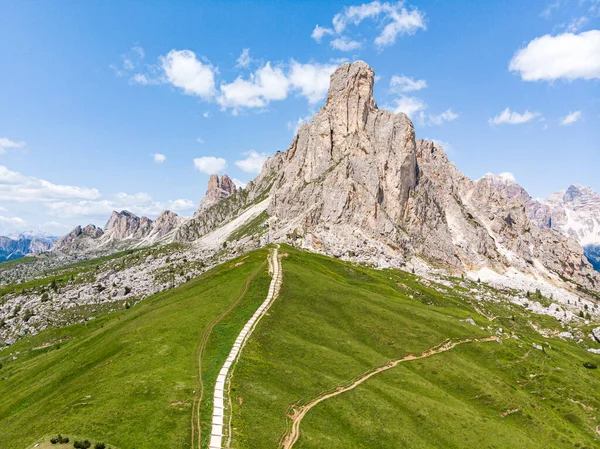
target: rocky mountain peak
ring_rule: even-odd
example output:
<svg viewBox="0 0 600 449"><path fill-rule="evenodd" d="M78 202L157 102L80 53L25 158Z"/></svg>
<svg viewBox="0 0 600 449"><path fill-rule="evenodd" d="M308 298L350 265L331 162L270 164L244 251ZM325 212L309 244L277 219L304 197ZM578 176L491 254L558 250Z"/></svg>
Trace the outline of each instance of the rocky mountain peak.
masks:
<svg viewBox="0 0 600 449"><path fill-rule="evenodd" d="M227 174L220 175L214 174L210 176L206 193L200 203L199 208L195 215L215 204L223 199L228 197L235 193L237 189L235 183L229 178Z"/></svg>
<svg viewBox="0 0 600 449"><path fill-rule="evenodd" d="M124 210L120 212L113 211L108 221L105 226L104 231L108 238L121 240L120 239L133 237L142 238L148 234L152 225L152 221L146 217L139 217L128 211Z"/></svg>

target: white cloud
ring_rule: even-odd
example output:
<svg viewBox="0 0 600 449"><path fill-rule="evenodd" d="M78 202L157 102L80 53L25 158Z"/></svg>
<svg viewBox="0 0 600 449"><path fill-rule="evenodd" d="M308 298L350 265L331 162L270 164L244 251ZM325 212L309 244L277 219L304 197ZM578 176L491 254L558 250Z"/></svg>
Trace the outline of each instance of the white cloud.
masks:
<svg viewBox="0 0 600 449"><path fill-rule="evenodd" d="M22 225L26 223L25 220L24 220L19 217L8 217L0 216L0 223L5 224L18 225Z"/></svg>
<svg viewBox="0 0 600 449"><path fill-rule="evenodd" d="M426 80L416 80L413 78L402 75L403 76L393 75L390 81L390 88L395 91L404 92L418 91L427 87L427 83Z"/></svg>
<svg viewBox="0 0 600 449"><path fill-rule="evenodd" d="M158 153L154 153L153 155L153 159L155 163L160 164L164 163L166 159L166 157L164 154Z"/></svg>
<svg viewBox="0 0 600 449"><path fill-rule="evenodd" d="M345 40L349 39L346 35L342 35L350 25L358 26L363 21L369 19L375 21L379 27L383 26L381 32L374 40L374 44L380 48L392 45L396 42L398 35L412 35L421 29L426 30L424 14L416 8L407 9L402 1L396 3L373 1L368 3L346 7L332 18L333 30L325 27L316 26L311 35L318 43L326 35L338 35Z"/></svg>
<svg viewBox="0 0 600 449"><path fill-rule="evenodd" d="M145 57L145 53L142 47L134 46L126 53L121 55L121 65L110 64L109 66L118 77L130 76L131 72L138 68L142 64ZM130 82L140 82L140 84L144 84L142 78L145 78L144 75L136 75L130 79Z"/></svg>
<svg viewBox="0 0 600 449"><path fill-rule="evenodd" d="M207 156L205 157L200 157L193 160L195 168L203 173L211 175L222 171L227 167L227 163L225 159L211 156Z"/></svg>
<svg viewBox="0 0 600 449"><path fill-rule="evenodd" d="M249 48L244 48L239 56L236 61L237 63L237 67L245 68L249 66L253 60L250 56Z"/></svg>
<svg viewBox="0 0 600 449"><path fill-rule="evenodd" d="M330 44L332 48L342 51L352 51L357 49L361 47L360 41L351 40L345 36L331 40Z"/></svg>
<svg viewBox="0 0 600 449"><path fill-rule="evenodd" d="M227 84L222 84L220 88L221 93L216 101L224 108L231 108L236 112L241 108L265 107L271 100L282 100L287 97L289 86L289 82L281 67L272 67L269 61L264 66L260 68L246 80L239 76L234 82Z"/></svg>
<svg viewBox="0 0 600 449"><path fill-rule="evenodd" d="M498 175L498 176L503 179L507 181L514 182L512 183L516 182L516 178L515 177L512 173L508 172L503 172Z"/></svg>
<svg viewBox="0 0 600 449"><path fill-rule="evenodd" d="M203 114L204 119L205 118L209 118L210 117L210 113L209 111L205 111Z"/></svg>
<svg viewBox="0 0 600 449"><path fill-rule="evenodd" d="M170 200L165 203L158 201L154 201L150 195L142 192L132 194L120 193L115 195L113 200L83 201L63 201L50 203L46 204L47 211L52 215L63 218L88 217L107 218L114 211L127 210L135 214L155 217L165 210L171 210L177 212L189 211L195 209L194 203L188 199L182 199Z"/></svg>
<svg viewBox="0 0 600 449"><path fill-rule="evenodd" d="M16 142L4 137L3 137L1 138L0 139L0 155L5 154L7 149L19 149L24 147L25 146L25 142Z"/></svg>
<svg viewBox="0 0 600 449"><path fill-rule="evenodd" d="M148 193L142 192L131 194L120 192L115 195L115 199L120 203L125 204L147 204L152 202L152 197Z"/></svg>
<svg viewBox="0 0 600 449"><path fill-rule="evenodd" d="M40 202L61 199L96 199L101 196L97 189L66 185L58 185L42 179L26 176L10 170L4 166L0 166L0 201L28 202Z"/></svg>
<svg viewBox="0 0 600 449"><path fill-rule="evenodd" d="M166 81L174 86L182 89L185 94L190 95L198 96L206 100L209 99L215 95L215 75L216 69L208 62L202 62L196 57L195 53L189 50L171 50L168 54L159 58Z"/></svg>
<svg viewBox="0 0 600 449"><path fill-rule="evenodd" d="M571 81L577 79L600 79L600 30L591 30L580 34L566 33L555 36L547 35L534 39L523 48L516 52L509 64L509 70L519 73L522 79L526 81L551 81L559 79L563 79Z"/></svg>
<svg viewBox="0 0 600 449"><path fill-rule="evenodd" d="M313 104L323 99L328 91L331 73L338 67L334 64L307 63L302 64L292 60L286 73L284 65L273 66L269 61L246 79L239 77L233 82L228 84L221 84L220 89L221 93L216 101L225 109L231 108L236 115L242 108L264 108L272 101L285 100L291 91L296 90L308 100L309 104Z"/></svg>
<svg viewBox="0 0 600 449"><path fill-rule="evenodd" d="M200 137L199 137L196 139L197 143L202 144L206 141Z"/></svg>
<svg viewBox="0 0 600 449"><path fill-rule="evenodd" d="M519 124L523 124L531 121L540 116L539 112L531 112L527 110L523 113L519 113L512 111L508 108L506 109L496 116L488 120L488 122L493 125L508 124L514 125Z"/></svg>
<svg viewBox="0 0 600 449"><path fill-rule="evenodd" d="M582 115L581 111L577 110L579 111L575 111L568 114L561 120L560 124L563 125L570 125L576 122L580 119Z"/></svg>
<svg viewBox="0 0 600 449"><path fill-rule="evenodd" d="M254 173L258 174L261 170L264 163L268 157L266 153L259 153L253 150L244 153L246 158L242 160L235 161L235 165L239 168L245 172L250 173Z"/></svg>
<svg viewBox="0 0 600 449"><path fill-rule="evenodd" d="M578 18L577 18L570 21L566 26L566 31L570 33L575 33L579 31L589 20L587 17L583 16Z"/></svg>
<svg viewBox="0 0 600 449"><path fill-rule="evenodd" d="M383 31L374 41L378 47L383 47L393 45L399 35L410 35L414 34L420 29L425 30L424 15L416 8L408 12L404 7L401 11L393 10L390 13L390 17L392 18L392 22L386 25Z"/></svg>
<svg viewBox="0 0 600 449"><path fill-rule="evenodd" d="M450 122L456 120L459 116L459 114L454 113L451 109L447 109L447 110L438 115L426 114L421 111L421 119L423 124L430 125L435 125L439 126L446 122Z"/></svg>
<svg viewBox="0 0 600 449"><path fill-rule="evenodd" d="M393 101L397 104L391 108L395 114L396 113L402 112L410 117L414 117L416 113L424 110L428 107L423 101L415 97L401 96Z"/></svg>
<svg viewBox="0 0 600 449"><path fill-rule="evenodd" d="M329 88L330 79L330 75L337 69L337 65L333 64L310 63L302 64L292 60L291 65L291 69L289 75L290 82L293 87L300 90L301 94L308 99L309 104L314 104L324 99Z"/></svg>
<svg viewBox="0 0 600 449"><path fill-rule="evenodd" d="M311 35L311 36L315 41L320 42L325 35L333 35L334 33L335 32L331 29L326 27L322 27L318 25L316 25Z"/></svg>
<svg viewBox="0 0 600 449"><path fill-rule="evenodd" d="M246 187L247 183L247 182L239 180L240 179L234 178L232 180L236 187L240 187L243 189Z"/></svg>
<svg viewBox="0 0 600 449"><path fill-rule="evenodd" d="M188 199L176 199L178 200L174 200L169 203L169 209L175 211L185 211L192 210L196 209L196 206L194 202Z"/></svg>

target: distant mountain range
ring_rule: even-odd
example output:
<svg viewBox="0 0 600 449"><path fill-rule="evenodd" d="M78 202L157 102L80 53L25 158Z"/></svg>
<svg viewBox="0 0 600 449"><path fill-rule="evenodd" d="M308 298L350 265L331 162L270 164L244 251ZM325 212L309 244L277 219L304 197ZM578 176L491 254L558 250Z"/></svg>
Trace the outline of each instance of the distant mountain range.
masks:
<svg viewBox="0 0 600 449"><path fill-rule="evenodd" d="M43 233L38 233L34 231L28 231L20 234L12 234L8 236L0 236L0 262L19 258L31 254L44 252L50 250L54 244L58 239L58 237Z"/></svg>
<svg viewBox="0 0 600 449"><path fill-rule="evenodd" d="M442 147L432 141L416 140L413 124L405 114L393 114L378 108L372 96L374 73L366 63L360 61L343 65L332 75L328 100L311 122L302 126L287 151L277 153L266 162L259 176L240 190L226 174L211 176L206 194L193 218L186 219L166 210L155 221L126 211L114 211L103 229L94 225L80 226L58 240L52 249L59 253L105 252L171 242L194 242L211 232L232 224L251 209L253 218L258 214L269 220L272 241L285 241L326 254L382 266L402 266L421 263L478 276L487 269L502 275L512 272L555 280L566 278L590 288L600 287L600 256L600 195L589 188L575 184L542 200L534 199L510 177L489 174L475 181L469 179L449 161ZM19 253L12 250L9 257L16 257ZM32 252L42 247L36 243Z"/></svg>

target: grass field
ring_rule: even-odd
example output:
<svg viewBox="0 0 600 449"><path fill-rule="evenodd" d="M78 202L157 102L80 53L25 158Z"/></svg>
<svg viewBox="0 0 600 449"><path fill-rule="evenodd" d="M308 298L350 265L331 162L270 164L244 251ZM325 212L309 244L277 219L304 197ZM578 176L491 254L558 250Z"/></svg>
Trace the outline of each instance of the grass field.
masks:
<svg viewBox="0 0 600 449"><path fill-rule="evenodd" d="M464 343L444 353L406 362L374 376L353 389L312 407L302 421L296 448L592 448L600 445L600 369L585 369L584 362L600 363L600 357L585 351L572 342L539 336L530 323L553 332L561 329L553 318L532 315L504 302L477 302L470 289L487 290L485 286L434 288L414 275L395 270L373 270L282 246L283 284L280 295L254 332L235 369L232 382L233 416L233 449L275 449L291 424L290 413L294 404L305 404L391 361L422 352L449 339L481 338L501 333L503 342ZM265 297L270 279L265 268L267 249L258 250L217 267L178 288L150 297L128 310L103 315L87 323L49 331L22 340L0 354L0 449L26 449L57 434L104 442L112 448L190 448L192 407L198 396L198 352L204 331L239 298L249 278L253 278L239 303L215 325L207 340L201 366L206 393L200 409L203 449L207 444L215 378L240 329ZM460 320L474 319L476 326Z"/></svg>
<svg viewBox="0 0 600 449"><path fill-rule="evenodd" d="M275 448L291 421L286 415L293 403L305 403L388 361L419 353L449 338L455 339L490 336L500 327L519 338L504 338L501 345L495 342L463 344L445 353L403 364L373 377L353 390L323 402L308 412L300 427L300 438L293 448L489 448L598 447L600 440L596 433L600 404L600 379L598 370L585 369L582 363L600 358L562 340L541 338L527 323L532 318L542 327L557 326L552 319L519 315L519 309L492 303L487 313L502 317L491 323L472 308L468 297L461 297L459 289L443 294L419 284L412 275L392 270L377 271L359 268L324 257L285 249L291 255L283 261L284 282L280 296L248 345L233 377L234 411L234 448ZM479 327L459 321L468 317L475 319ZM533 348L533 343L543 345L544 351Z"/></svg>
<svg viewBox="0 0 600 449"><path fill-rule="evenodd" d="M101 441L119 448L188 448L190 444L192 403L198 389L197 352L198 341L206 325L230 305L241 291L247 278L259 270L242 301L214 332L219 342L211 347L204 368L206 373L205 382L210 391L211 384L239 330L264 298L269 279L264 263L267 251L261 250L220 266L174 290L151 297L131 309L101 317L88 323L50 331L22 340L0 354L0 362L4 365L0 372L0 449L26 448L46 435L80 435L92 441Z"/></svg>

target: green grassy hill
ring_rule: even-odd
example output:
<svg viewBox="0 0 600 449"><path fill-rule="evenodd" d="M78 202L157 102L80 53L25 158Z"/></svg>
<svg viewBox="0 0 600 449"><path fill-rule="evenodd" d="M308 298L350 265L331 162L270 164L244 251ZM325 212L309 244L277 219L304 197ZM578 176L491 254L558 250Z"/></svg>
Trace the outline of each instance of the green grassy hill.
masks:
<svg viewBox="0 0 600 449"><path fill-rule="evenodd" d="M488 448L597 447L600 443L600 370L584 368L584 363L600 364L600 357L586 351L572 341L542 337L533 326L555 335L561 328L554 319L527 314L522 308L504 302L502 294L477 284L453 280L454 287L444 287L397 270L373 270L282 246L283 284L280 296L257 328L234 371L232 386L232 448L277 448L291 427L293 412L324 394L334 392L378 367L411 354L417 355L441 343L500 335L501 342L465 342L445 352L417 360L409 360L373 376L351 390L321 402L308 411L299 425L299 437L293 448ZM200 408L203 449L208 437L214 380L239 330L265 297L270 279L265 263L268 250L260 249L218 267L178 288L151 297L128 310L102 316L83 325L48 331L21 341L0 354L0 449L25 449L58 433L104 442L118 448L197 448L197 429L192 438L193 416L199 394L198 355L203 346L202 373L205 395ZM475 292L490 292L501 301L481 303L474 299Z"/></svg>

